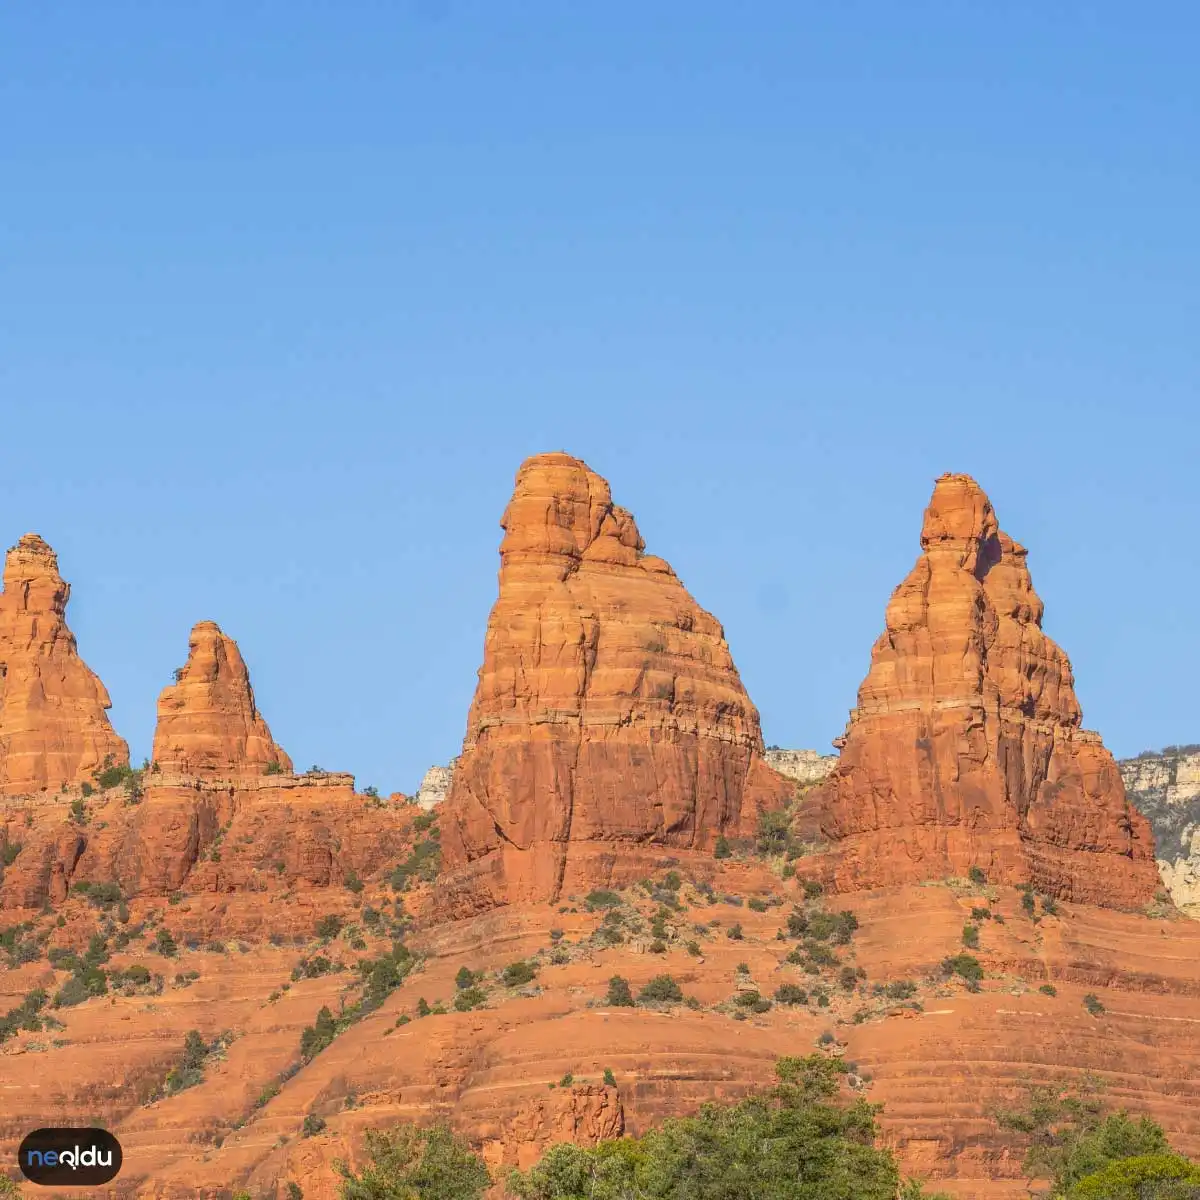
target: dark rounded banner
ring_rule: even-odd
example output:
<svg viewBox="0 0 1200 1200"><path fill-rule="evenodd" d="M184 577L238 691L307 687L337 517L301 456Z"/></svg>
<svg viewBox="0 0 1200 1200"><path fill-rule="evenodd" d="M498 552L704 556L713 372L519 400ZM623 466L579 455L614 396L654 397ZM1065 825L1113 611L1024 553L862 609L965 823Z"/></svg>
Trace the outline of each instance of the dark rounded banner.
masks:
<svg viewBox="0 0 1200 1200"><path fill-rule="evenodd" d="M93 1186L107 1183L116 1177L121 1168L123 1155L119 1142L110 1132L96 1128L41 1128L25 1136L18 1151L18 1165L23 1175L31 1182L45 1186Z"/></svg>

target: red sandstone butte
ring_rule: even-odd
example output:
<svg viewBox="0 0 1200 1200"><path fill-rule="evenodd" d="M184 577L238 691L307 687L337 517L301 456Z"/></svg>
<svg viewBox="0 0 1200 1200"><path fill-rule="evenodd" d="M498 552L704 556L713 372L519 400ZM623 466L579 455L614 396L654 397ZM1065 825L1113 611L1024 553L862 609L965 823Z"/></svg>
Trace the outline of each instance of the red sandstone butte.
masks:
<svg viewBox="0 0 1200 1200"><path fill-rule="evenodd" d="M718 620L697 605L665 560L647 554L632 514L613 503L608 483L582 462L561 452L533 456L522 465L504 518L498 598L488 621L484 655L464 743L442 818L445 877L442 893L451 911L465 913L516 901L554 899L561 893L640 876L666 849L711 851L718 834L735 833L761 809L790 801L795 788L765 765L758 713L743 687Z"/></svg>
<svg viewBox="0 0 1200 1200"><path fill-rule="evenodd" d="M71 587L60 577L56 554L40 536L32 533L24 535L6 554L0 598L0 795L18 795L82 784L108 759L112 765L128 764L128 746L113 730L106 714L112 703L103 684L79 656L75 638L64 621Z"/></svg>
<svg viewBox="0 0 1200 1200"><path fill-rule="evenodd" d="M885 631L873 648L869 673L859 689L836 772L810 796L824 834L836 843L834 882L844 891L962 875L977 865L997 882L1030 882L1055 897L1121 908L1136 908L1151 901L1159 885L1148 822L1127 800L1119 771L1096 733L1084 731L1068 655L1041 631L1043 606L1032 586L1025 549L1000 530L987 495L969 475L946 474L938 480L923 522L920 559L888 603Z"/></svg>
<svg viewBox="0 0 1200 1200"><path fill-rule="evenodd" d="M291 774L292 762L283 749L275 743L267 725L256 706L249 675L236 643L222 632L214 621L202 621L193 627L189 640L189 655L174 684L164 689L158 701L158 719L153 745L153 761L161 772L205 778L230 778L246 775L258 777L273 763L282 773Z"/></svg>

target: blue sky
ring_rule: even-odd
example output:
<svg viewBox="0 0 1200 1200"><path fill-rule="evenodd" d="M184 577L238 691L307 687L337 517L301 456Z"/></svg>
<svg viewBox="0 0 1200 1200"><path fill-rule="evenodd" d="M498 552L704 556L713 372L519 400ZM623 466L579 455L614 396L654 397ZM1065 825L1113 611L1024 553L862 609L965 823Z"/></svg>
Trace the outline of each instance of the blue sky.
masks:
<svg viewBox="0 0 1200 1200"><path fill-rule="evenodd" d="M299 765L354 770L362 784L411 790L425 767L458 751L495 589L499 519L521 459L564 448L595 467L701 603L720 618L771 743L824 747L843 727L891 591L911 566L932 479L947 469L974 473L1029 556L1050 632L1071 654L1086 719L1119 755L1200 737L1196 456L1200 386L1200 74L1194 69L1200 10L1186 3L783 3L253 2L165 5L62 3L9 6L0 18L0 542L36 529L58 549L82 653L111 689L114 721L139 758L149 751L157 693L184 658L190 625L213 618L243 647L265 716Z"/></svg>

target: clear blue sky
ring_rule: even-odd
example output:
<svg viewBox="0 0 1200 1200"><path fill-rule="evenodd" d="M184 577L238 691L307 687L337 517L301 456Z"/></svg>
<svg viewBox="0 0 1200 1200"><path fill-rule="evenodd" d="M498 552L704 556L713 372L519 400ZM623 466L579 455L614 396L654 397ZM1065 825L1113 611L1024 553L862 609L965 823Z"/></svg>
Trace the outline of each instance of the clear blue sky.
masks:
<svg viewBox="0 0 1200 1200"><path fill-rule="evenodd" d="M598 469L700 602L721 618L770 742L825 748L844 725L891 591L911 566L932 478L946 470L973 472L990 492L1005 529L1026 545L1051 632L1072 655L1086 719L1119 755L1200 737L1200 568L1196 461L1200 383L1200 11L1194 3L797 3L259 2L171 4L61 2L7 6L0 20L0 543L36 529L58 549L82 652L112 691L115 722L139 758L149 752L157 693L184 658L190 625L214 618L242 645L268 722L299 764L353 770L362 784L411 790L425 767L458 751L495 587L499 519L522 457L565 448Z"/></svg>

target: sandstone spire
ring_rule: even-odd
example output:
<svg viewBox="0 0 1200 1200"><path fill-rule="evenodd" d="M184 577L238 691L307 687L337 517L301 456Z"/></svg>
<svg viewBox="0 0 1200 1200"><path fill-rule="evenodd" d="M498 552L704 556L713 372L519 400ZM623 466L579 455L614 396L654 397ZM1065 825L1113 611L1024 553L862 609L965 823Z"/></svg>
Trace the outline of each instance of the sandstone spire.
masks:
<svg viewBox="0 0 1200 1200"><path fill-rule="evenodd" d="M189 640L189 655L174 684L164 689L158 701L158 720L153 746L153 761L163 772L214 778L234 778L247 775L261 776L273 762L283 771L291 773L293 763L273 740L268 726L257 710L248 672L235 642L222 633L216 622L202 621L193 627Z"/></svg>
<svg viewBox="0 0 1200 1200"><path fill-rule="evenodd" d="M1043 606L1032 586L1025 549L1000 530L988 497L970 476L947 474L938 479L923 525L920 557L887 606L885 632L878 640L844 738L839 769L811 797L825 833L839 844L838 885L866 887L959 875L978 865L995 881L1030 882L1056 896L1128 908L1146 903L1158 885L1148 824L1127 801L1118 769L1097 734L1083 731L1068 657L1041 629Z"/></svg>
<svg viewBox="0 0 1200 1200"><path fill-rule="evenodd" d="M578 460L560 452L533 456L522 465L504 518L498 600L490 614L477 690L442 821L446 896L458 911L521 899L552 899L562 892L645 873L648 861L664 847L710 850L717 835L752 823L758 805L781 805L794 789L765 765L758 713L744 690L719 623L696 604L665 561L647 554L632 515L612 502L608 483Z"/></svg>
<svg viewBox="0 0 1200 1200"><path fill-rule="evenodd" d="M79 657L76 642L64 619L70 588L59 573L56 555L40 535L27 533L7 553L0 596L0 793L15 795L83 783L109 758L112 765L128 764L128 747L112 728L105 711L112 705L104 685Z"/></svg>

